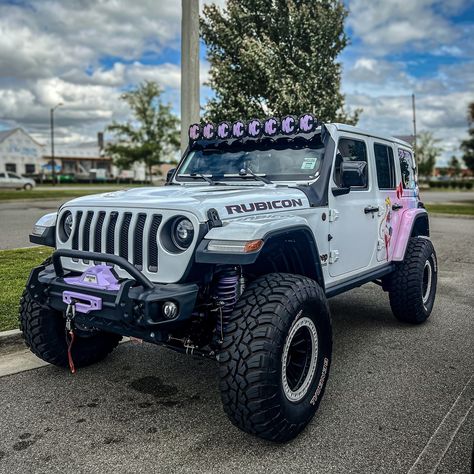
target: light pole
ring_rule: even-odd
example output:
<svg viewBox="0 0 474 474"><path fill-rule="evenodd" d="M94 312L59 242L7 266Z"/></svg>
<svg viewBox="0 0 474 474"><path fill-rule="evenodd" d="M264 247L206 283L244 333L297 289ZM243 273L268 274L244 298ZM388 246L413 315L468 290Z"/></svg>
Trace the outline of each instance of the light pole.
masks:
<svg viewBox="0 0 474 474"><path fill-rule="evenodd" d="M182 0L181 44L181 154L185 151L188 141L188 128L190 124L199 122L200 114L199 91L199 0Z"/></svg>
<svg viewBox="0 0 474 474"><path fill-rule="evenodd" d="M57 105L50 109L50 115L51 137L51 151L52 173L52 181L53 187L56 183L55 163L54 150L54 111L59 107L63 105L63 103L61 102L57 104Z"/></svg>

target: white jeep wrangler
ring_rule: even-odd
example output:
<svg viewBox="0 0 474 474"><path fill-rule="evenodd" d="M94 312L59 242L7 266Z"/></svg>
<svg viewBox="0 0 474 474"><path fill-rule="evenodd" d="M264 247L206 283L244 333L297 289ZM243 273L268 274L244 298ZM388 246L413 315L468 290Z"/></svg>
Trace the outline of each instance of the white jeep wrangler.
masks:
<svg viewBox="0 0 474 474"><path fill-rule="evenodd" d="M20 324L27 344L37 356L57 366L81 367L102 359L115 348L122 336L131 336L185 353L218 359L221 395L225 411L235 426L263 438L281 442L295 437L308 424L318 407L330 372L332 338L327 298L373 281L389 292L391 307L396 318L406 323L422 324L432 312L437 283L437 260L429 235L428 215L419 199L412 149L404 141L340 124L321 124L310 114L258 121L194 125L189 130L190 144L178 166L168 177L166 186L119 191L74 199L38 221L30 237L31 241L57 248L50 259L32 271L21 301Z"/></svg>

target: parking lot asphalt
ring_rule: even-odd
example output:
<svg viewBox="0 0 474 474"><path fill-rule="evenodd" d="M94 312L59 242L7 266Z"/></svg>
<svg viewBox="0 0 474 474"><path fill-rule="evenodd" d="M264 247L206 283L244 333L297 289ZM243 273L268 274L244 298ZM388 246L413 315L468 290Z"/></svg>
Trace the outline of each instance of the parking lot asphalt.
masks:
<svg viewBox="0 0 474 474"><path fill-rule="evenodd" d="M80 370L75 374L50 366L0 378L0 473L54 472L115 473L137 472L190 473L220 472L403 473L465 474L470 471L474 426L474 356L474 252L473 247L474 219L431 218L432 236L437 250L440 269L437 300L431 318L423 325L414 327L399 323L391 315L387 296L377 285L369 284L333 299L330 303L334 327L334 354L328 385L318 413L305 431L295 440L285 445L274 445L241 432L230 424L221 408L215 362L178 354L147 344L124 343L103 363Z"/></svg>

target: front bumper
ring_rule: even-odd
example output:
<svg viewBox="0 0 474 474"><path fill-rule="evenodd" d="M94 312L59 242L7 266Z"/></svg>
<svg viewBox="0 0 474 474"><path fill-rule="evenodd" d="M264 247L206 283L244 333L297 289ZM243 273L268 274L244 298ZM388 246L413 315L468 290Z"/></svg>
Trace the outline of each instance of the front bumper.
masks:
<svg viewBox="0 0 474 474"><path fill-rule="evenodd" d="M59 249L53 253L51 265L37 267L32 271L26 288L35 299L47 306L63 312L72 300L76 305L76 322L84 326L100 329L159 342L165 342L169 331L183 325L191 318L199 289L196 284L154 284L124 258L114 255L65 249ZM62 267L61 257L74 258L117 265L129 274L130 278L121 279L108 286L101 285L97 280L89 279L86 283L80 282L81 276ZM175 302L178 308L177 314L171 320L164 317L162 309L164 302ZM91 267L91 274L96 267Z"/></svg>

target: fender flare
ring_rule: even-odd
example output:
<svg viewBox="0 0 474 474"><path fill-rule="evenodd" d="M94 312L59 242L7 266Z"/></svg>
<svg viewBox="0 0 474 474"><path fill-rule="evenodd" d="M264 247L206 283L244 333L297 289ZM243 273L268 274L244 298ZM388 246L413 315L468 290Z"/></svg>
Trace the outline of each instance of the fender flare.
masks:
<svg viewBox="0 0 474 474"><path fill-rule="evenodd" d="M392 259L394 261L404 261L405 254L409 239L414 236L424 236L429 237L429 225L428 214L426 210L422 208L412 208L404 211L399 227L397 239L394 248Z"/></svg>
<svg viewBox="0 0 474 474"><path fill-rule="evenodd" d="M259 250L245 254L241 253L219 252L210 252L206 249L210 239L203 239L199 245L196 252L195 259L196 263L201 263L225 265L250 265L255 264L268 247L271 242L283 237L299 234L306 240L307 248L311 254L310 265L313 269L311 277L317 281L323 289L325 289L323 272L317 244L314 237L313 233L308 225L298 225L296 226L291 226L269 231L260 238L265 242ZM304 257L307 261L310 256L305 253Z"/></svg>

